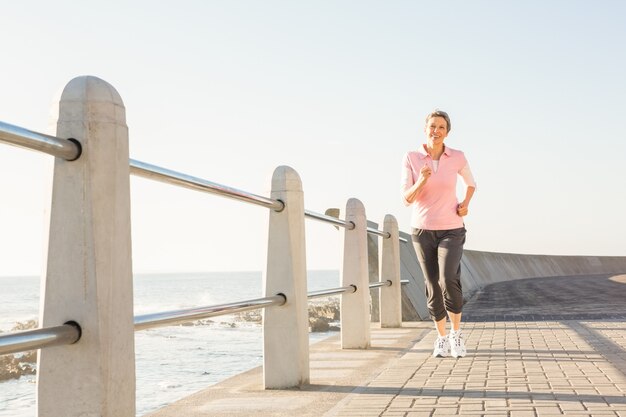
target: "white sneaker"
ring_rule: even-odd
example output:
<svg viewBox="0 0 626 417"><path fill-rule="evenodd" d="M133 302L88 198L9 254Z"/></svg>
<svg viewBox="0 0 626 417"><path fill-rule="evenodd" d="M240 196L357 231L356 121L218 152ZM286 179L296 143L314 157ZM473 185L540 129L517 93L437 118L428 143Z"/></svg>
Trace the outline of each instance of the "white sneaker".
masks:
<svg viewBox="0 0 626 417"><path fill-rule="evenodd" d="M451 332L449 336L449 340L451 356L455 358L465 357L467 352L463 336L460 330L455 332Z"/></svg>
<svg viewBox="0 0 626 417"><path fill-rule="evenodd" d="M450 342L448 336L438 336L434 344L433 357L448 357L450 354Z"/></svg>

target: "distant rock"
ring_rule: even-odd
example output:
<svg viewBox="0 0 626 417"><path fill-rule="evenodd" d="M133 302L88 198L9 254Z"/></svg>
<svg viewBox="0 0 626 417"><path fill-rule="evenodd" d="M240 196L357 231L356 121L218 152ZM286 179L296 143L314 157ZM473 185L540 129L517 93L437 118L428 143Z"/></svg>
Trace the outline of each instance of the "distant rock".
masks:
<svg viewBox="0 0 626 417"><path fill-rule="evenodd" d="M257 323L261 323L262 321L262 317L261 310L255 310L251 311L238 312L235 315L236 320L241 321Z"/></svg>
<svg viewBox="0 0 626 417"><path fill-rule="evenodd" d="M0 356L0 381L3 381L13 379L17 379L24 375L32 375L36 373L36 366L34 362L36 361L36 351L31 351L22 356L8 355L4 355Z"/></svg>
<svg viewBox="0 0 626 417"><path fill-rule="evenodd" d="M330 327L328 318L309 318L309 324L310 332L325 332L329 331Z"/></svg>
<svg viewBox="0 0 626 417"><path fill-rule="evenodd" d="M17 379L25 375L32 375L36 373L36 366L37 354L36 350L33 350L14 355L9 354L0 356L0 381L3 381L13 379ZM37 328L38 324L36 320L29 320L25 322L17 322L11 331L14 332Z"/></svg>
<svg viewBox="0 0 626 417"><path fill-rule="evenodd" d="M336 321L340 319L340 304L338 299L330 299L323 302L313 303L309 304L309 318L325 318L330 320L328 321Z"/></svg>
<svg viewBox="0 0 626 417"><path fill-rule="evenodd" d="M340 317L340 303L338 298L327 298L329 299L315 300L309 303L308 309L309 313L309 328L311 332L318 332L335 331L340 329L332 322L337 322ZM261 309L252 311L240 312L235 315L237 321L242 321L262 324L262 318Z"/></svg>
<svg viewBox="0 0 626 417"><path fill-rule="evenodd" d="M11 331L20 331L38 328L38 324L37 320L27 320L29 321L21 322L17 322L13 328L12 327Z"/></svg>
<svg viewBox="0 0 626 417"><path fill-rule="evenodd" d="M309 327L311 332L321 332L334 331L338 330L338 327L331 324L340 319L340 303L338 298L331 298L309 304Z"/></svg>

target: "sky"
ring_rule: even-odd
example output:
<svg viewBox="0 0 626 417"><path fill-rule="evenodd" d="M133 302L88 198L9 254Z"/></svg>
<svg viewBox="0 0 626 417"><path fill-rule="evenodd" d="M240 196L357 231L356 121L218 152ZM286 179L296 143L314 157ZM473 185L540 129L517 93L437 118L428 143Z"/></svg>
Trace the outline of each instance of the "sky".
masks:
<svg viewBox="0 0 626 417"><path fill-rule="evenodd" d="M0 120L36 131L54 133L49 127L53 100L72 77L94 75L114 85L124 101L130 136L130 157L260 195L269 196L270 177L277 166L290 165L302 178L306 210L322 213L330 207L344 208L349 197L362 200L369 220L381 222L386 214L395 215L403 231L410 231L410 211L400 199L401 159L424 142L424 116L436 107L449 112L453 123L446 145L464 151L479 186L465 219L468 232L466 249L534 254L626 256L626 173L626 136L622 124L626 111L626 2L615 0L487 1L317 1L269 0L156 2L111 0L104 3L62 0L17 2L4 6L0 37L4 57L0 70ZM131 176L133 262L134 272L263 270L267 240L267 209ZM3 144L0 148L0 275L40 275L45 258L44 213L53 157ZM309 220L306 224L308 269L341 269L341 233L325 223Z"/></svg>

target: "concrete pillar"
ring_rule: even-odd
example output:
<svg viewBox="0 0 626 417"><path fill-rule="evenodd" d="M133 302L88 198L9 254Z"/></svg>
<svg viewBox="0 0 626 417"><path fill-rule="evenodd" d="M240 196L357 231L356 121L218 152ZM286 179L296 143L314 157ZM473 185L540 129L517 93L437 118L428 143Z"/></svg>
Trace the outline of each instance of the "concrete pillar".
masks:
<svg viewBox="0 0 626 417"><path fill-rule="evenodd" d="M367 233L368 255L368 279L369 283L377 283L380 277L379 270L379 236ZM380 315L379 304L379 288L372 288L370 292L369 300L370 304L370 316L372 322L379 322ZM368 220L367 226L378 230L378 223Z"/></svg>
<svg viewBox="0 0 626 417"><path fill-rule="evenodd" d="M368 281L368 264L366 218L364 205L357 199L352 198L347 201L346 212L346 221L355 223L355 228L351 230L345 229L342 276L342 286L355 285L357 289L356 293L342 294L340 303L341 336L342 348L357 348L364 349L370 346L369 288Z"/></svg>
<svg viewBox="0 0 626 417"><path fill-rule="evenodd" d="M38 386L37 399L39 416L72 416L135 417L135 363L134 346L129 177L128 131L125 118L125 107L118 93L111 85L95 77L85 76L72 79L61 93L56 124L56 137L77 139L82 144L82 156L73 162L55 158L48 226L47 257L42 285L42 303L40 322L43 327L59 325L71 320L80 324L82 331L82 338L74 345L47 348L39 351Z"/></svg>
<svg viewBox="0 0 626 417"><path fill-rule="evenodd" d="M281 200L286 204L282 212L270 211L269 224L267 264L263 279L265 296L272 296L281 293L287 297L287 302L284 306L265 308L263 315L264 350L264 388L269 389L280 389L298 386L309 382L308 306L303 193L300 177L295 170L286 166L280 166L273 172L271 198Z"/></svg>
<svg viewBox="0 0 626 417"><path fill-rule="evenodd" d="M381 287L380 296L380 317L381 327L401 327L402 322L401 285L399 237L398 223L393 215L386 215L384 219L384 226L383 231L389 233L391 237L382 239L381 269L380 278L380 282L392 281L391 287Z"/></svg>

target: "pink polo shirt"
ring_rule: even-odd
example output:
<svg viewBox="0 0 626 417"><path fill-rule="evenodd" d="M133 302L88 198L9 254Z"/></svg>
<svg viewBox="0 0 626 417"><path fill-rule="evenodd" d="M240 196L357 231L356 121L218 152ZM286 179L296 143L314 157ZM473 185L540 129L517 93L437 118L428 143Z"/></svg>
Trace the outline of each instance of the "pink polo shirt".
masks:
<svg viewBox="0 0 626 417"><path fill-rule="evenodd" d="M461 174L466 186L476 186L464 153L446 146L444 152L440 158L437 170L433 170L433 161L426 151L424 146L420 146L417 151L410 151L403 157L402 182L402 193L410 188L418 179L421 168L425 165L430 166L433 172L412 205L411 227L429 230L448 230L464 227L463 218L456 213L458 202L456 194L457 177ZM411 205L402 197L406 206Z"/></svg>

